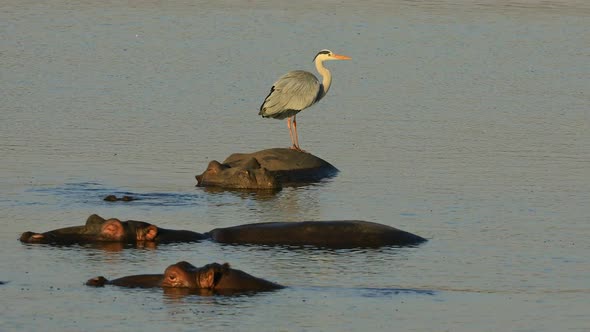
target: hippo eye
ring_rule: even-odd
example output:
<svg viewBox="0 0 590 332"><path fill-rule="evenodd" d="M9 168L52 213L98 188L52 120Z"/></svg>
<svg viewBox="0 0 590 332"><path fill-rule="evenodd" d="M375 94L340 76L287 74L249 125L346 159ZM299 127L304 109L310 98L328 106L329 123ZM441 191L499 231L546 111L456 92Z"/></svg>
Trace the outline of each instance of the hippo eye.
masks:
<svg viewBox="0 0 590 332"><path fill-rule="evenodd" d="M174 275L169 275L169 279L171 280L175 280L176 278L176 276Z"/></svg>

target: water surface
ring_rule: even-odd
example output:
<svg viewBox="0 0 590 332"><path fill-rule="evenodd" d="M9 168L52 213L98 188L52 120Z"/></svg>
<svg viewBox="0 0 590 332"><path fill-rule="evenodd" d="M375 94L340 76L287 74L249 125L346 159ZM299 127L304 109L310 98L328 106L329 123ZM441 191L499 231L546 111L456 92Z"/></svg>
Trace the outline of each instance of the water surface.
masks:
<svg viewBox="0 0 590 332"><path fill-rule="evenodd" d="M123 3L6 1L0 5L1 104L0 121L0 253L0 305L0 330L109 331L258 330L401 331L587 331L590 312L590 214L589 59L590 7L585 1L447 1L333 1L273 2L188 1ZM361 219L390 225L427 237L430 242L415 248L386 248L378 250L320 250L218 245L210 242L132 249L20 245L19 233L81 224L94 212L104 217L143 220L166 227L199 231L251 222L344 219ZM323 182L267 194L196 189L194 175L202 172L210 160L222 160L231 153L289 146L289 136L284 122L257 117L257 110L273 82L288 69L313 69L312 58L323 47L353 57L353 61L328 63L335 79L327 98L298 117L301 147L339 167L339 176ZM276 292L236 297L177 296L157 290L94 289L82 285L87 279L101 274L111 278L140 273L157 273L181 259L197 265L229 261L234 267L290 287ZM137 195L138 201L113 204L101 200L111 193Z"/></svg>

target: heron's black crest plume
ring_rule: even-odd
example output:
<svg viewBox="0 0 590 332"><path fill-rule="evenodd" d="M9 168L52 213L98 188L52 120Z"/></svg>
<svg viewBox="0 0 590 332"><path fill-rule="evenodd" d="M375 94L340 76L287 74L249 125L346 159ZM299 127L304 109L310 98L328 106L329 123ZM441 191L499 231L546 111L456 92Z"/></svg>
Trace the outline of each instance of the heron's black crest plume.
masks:
<svg viewBox="0 0 590 332"><path fill-rule="evenodd" d="M317 53L312 62L316 60L314 59L316 59L318 55L323 54L330 54L331 52L330 50L324 49Z"/></svg>

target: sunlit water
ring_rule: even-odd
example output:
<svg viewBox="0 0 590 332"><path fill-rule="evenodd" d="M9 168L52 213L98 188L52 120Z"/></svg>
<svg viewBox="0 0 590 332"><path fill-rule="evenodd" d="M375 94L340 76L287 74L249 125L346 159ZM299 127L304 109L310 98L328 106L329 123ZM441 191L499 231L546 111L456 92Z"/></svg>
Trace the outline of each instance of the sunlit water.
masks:
<svg viewBox="0 0 590 332"><path fill-rule="evenodd" d="M590 139L589 133L590 79L590 7L586 1L450 1L398 1L162 2L140 1L127 3L3 1L0 7L0 195L0 280L8 282L0 287L0 330L109 331L217 330L372 331L588 331L590 327ZM427 237L430 242L415 248L386 248L379 250L323 250L221 245L209 242L161 246L155 249L29 246L16 241L22 231L42 231L82 223L90 214L148 221L164 227L199 231L251 222L344 219L360 219L388 224ZM203 171L210 160L221 160L230 154L290 145L285 122L257 117L257 109L274 81L289 69L313 69L311 59L323 47L352 57L353 61L329 62L335 81L326 99L298 117L301 147L339 167L339 176L321 183L264 194L210 191L195 187L194 175ZM111 278L138 273L156 273L182 259L199 266L216 260L289 287L275 292L235 297L174 296L158 290L96 289L83 286L84 280L101 274ZM103 203L106 194L131 194L141 199L128 203Z"/></svg>

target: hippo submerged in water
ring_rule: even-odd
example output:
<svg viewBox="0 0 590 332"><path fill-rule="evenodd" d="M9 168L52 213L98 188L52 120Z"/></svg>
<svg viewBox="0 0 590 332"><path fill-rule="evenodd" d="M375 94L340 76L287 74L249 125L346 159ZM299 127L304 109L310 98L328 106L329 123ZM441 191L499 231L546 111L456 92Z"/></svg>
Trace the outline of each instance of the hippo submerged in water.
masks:
<svg viewBox="0 0 590 332"><path fill-rule="evenodd" d="M116 279L110 281L101 276L88 280L85 285L100 287L107 285L114 285L123 287L140 288L153 288L157 287L168 288L180 288L194 290L205 290L207 294L227 294L262 291L267 291L284 288L284 286L259 278L253 276L243 271L231 268L228 263L222 264L214 263L206 265L202 267L196 267L186 261L181 261L168 267L163 274L132 275Z"/></svg>
<svg viewBox="0 0 590 332"><path fill-rule="evenodd" d="M140 242L171 243L174 242L192 242L201 240L207 237L202 234L184 230L172 230L161 228L145 222L129 220L130 221L123 221L113 218L107 220L95 214L89 217L85 225L81 226L75 226L58 229L43 233L26 232L21 235L20 241L26 243L67 244L79 244L101 242L116 242L134 244Z"/></svg>
<svg viewBox="0 0 590 332"><path fill-rule="evenodd" d="M118 202L116 201L129 202L133 201L136 199L133 197L128 195L124 195L120 197L118 197L115 195L108 195L102 200L109 202Z"/></svg>
<svg viewBox="0 0 590 332"><path fill-rule="evenodd" d="M221 163L214 160L210 162L206 170L201 174L196 176L198 186L209 186L234 189L280 189L283 184L312 182L336 175L338 170L327 162L311 154L285 148L274 148L247 154L233 154Z"/></svg>
<svg viewBox="0 0 590 332"><path fill-rule="evenodd" d="M20 236L20 241L25 243L78 244L102 242L117 242L129 244L134 244L142 242L164 243L179 242L194 242L209 238L215 242L231 244L242 244L311 246L331 248L379 247L389 245L405 246L418 244L427 240L421 237L389 226L376 223L356 220L334 221L274 222L246 224L232 227L218 228L203 234L186 230L168 230L142 221L122 221L113 218L106 220L97 215L91 215L84 226L76 226L58 229L44 233L25 232Z"/></svg>

